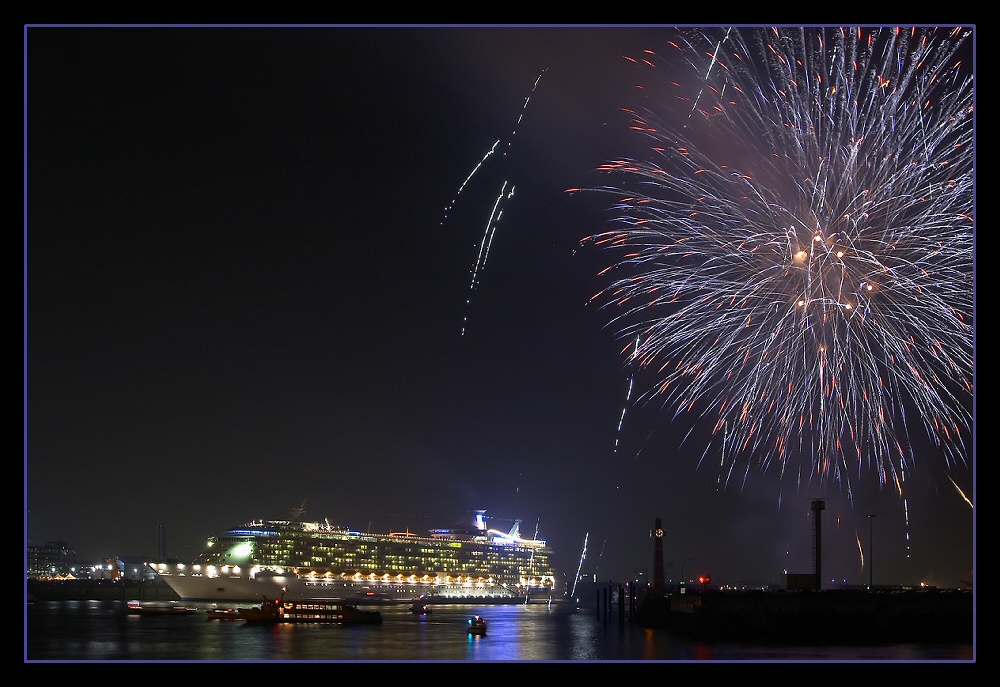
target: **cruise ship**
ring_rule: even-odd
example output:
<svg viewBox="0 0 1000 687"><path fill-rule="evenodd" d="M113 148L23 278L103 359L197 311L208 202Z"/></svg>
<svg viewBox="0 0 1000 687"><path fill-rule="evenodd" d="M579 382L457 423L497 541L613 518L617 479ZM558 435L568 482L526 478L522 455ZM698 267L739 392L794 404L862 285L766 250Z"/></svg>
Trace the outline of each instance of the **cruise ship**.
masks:
<svg viewBox="0 0 1000 687"><path fill-rule="evenodd" d="M210 540L206 549L192 564L152 563L148 564L183 601L240 602L280 598L336 598L359 604L408 603L422 596L430 603L549 603L562 600L566 587L553 567L553 552L545 540L521 538L518 521L507 531L489 528L484 510L476 510L455 527L414 534L409 532L367 533L322 523L291 520L260 520L237 526Z"/></svg>

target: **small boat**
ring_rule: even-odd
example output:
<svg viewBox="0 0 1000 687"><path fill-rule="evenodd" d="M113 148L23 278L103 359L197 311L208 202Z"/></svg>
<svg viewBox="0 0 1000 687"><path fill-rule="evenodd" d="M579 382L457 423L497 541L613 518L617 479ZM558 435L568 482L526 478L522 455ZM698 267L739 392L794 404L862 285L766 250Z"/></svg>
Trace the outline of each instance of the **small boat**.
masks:
<svg viewBox="0 0 1000 687"><path fill-rule="evenodd" d="M426 602L424 596L422 596L418 599L413 601L410 607L410 612L416 615L426 615L431 613L431 609Z"/></svg>
<svg viewBox="0 0 1000 687"><path fill-rule="evenodd" d="M487 621L479 615L474 615L468 621L468 633L472 635L485 635L487 631Z"/></svg>
<svg viewBox="0 0 1000 687"><path fill-rule="evenodd" d="M206 610L206 620L237 620L241 619L238 608L232 607L213 607Z"/></svg>
<svg viewBox="0 0 1000 687"><path fill-rule="evenodd" d="M378 611L362 610L339 599L314 598L295 600L285 600L284 595L279 599L265 599L259 607L241 608L237 611L240 618L246 621L256 623L322 623L345 624L380 624L383 618Z"/></svg>
<svg viewBox="0 0 1000 687"><path fill-rule="evenodd" d="M173 602L165 603L148 603L144 604L136 600L132 600L127 603L127 609L131 614L181 615L189 615L199 612L198 608L190 606L178 605Z"/></svg>

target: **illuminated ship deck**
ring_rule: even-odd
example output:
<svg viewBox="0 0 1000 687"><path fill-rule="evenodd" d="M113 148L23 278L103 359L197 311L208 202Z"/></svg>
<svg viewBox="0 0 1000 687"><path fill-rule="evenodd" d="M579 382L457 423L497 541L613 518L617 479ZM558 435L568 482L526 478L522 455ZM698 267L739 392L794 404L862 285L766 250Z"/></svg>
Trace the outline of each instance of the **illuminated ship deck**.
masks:
<svg viewBox="0 0 1000 687"><path fill-rule="evenodd" d="M283 589L291 596L332 597L368 602L408 602L423 594L437 602L473 599L487 601L559 601L563 595L552 562L552 550L544 540L520 538L517 522L508 532L487 528L484 511L476 511L465 527L432 530L426 535L396 532L386 534L366 533L321 523L286 521L256 521L231 529L209 541L209 546L191 565L154 563L150 565L183 600L257 600L264 596L278 596Z"/></svg>

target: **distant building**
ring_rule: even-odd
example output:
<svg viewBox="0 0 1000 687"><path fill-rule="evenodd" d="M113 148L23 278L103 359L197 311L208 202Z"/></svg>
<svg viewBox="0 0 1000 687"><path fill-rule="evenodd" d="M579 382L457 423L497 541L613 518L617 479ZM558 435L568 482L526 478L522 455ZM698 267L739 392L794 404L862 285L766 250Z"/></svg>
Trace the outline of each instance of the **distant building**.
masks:
<svg viewBox="0 0 1000 687"><path fill-rule="evenodd" d="M47 542L43 545L28 544L26 578L31 579L60 579L65 578L138 581L156 579L156 573L146 564L143 556L107 556L97 563L79 563L75 550L64 541L55 540Z"/></svg>
<svg viewBox="0 0 1000 687"><path fill-rule="evenodd" d="M27 563L26 578L46 578L74 576L72 577L80 577L80 568L75 549L70 548L66 541L48 541L41 546L29 544L27 552Z"/></svg>
<svg viewBox="0 0 1000 687"><path fill-rule="evenodd" d="M154 570L146 564L146 557L142 556L121 556L116 559L120 572L122 578L128 581L140 581L157 579L158 576Z"/></svg>

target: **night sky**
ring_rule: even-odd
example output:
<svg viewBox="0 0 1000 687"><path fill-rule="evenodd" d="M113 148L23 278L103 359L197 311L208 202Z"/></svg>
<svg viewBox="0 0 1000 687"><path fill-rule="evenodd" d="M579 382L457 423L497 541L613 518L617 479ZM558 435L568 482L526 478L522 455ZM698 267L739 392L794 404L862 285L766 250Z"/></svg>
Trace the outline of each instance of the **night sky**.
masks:
<svg viewBox="0 0 1000 687"><path fill-rule="evenodd" d="M427 28L423 27L31 28L25 30L24 454L25 539L35 544L63 539L87 562L113 555L155 557L158 525L165 528L168 554L187 562L199 553L207 536L251 519L284 519L305 502L304 518L361 529L421 532L453 524L474 509L550 542L569 580L588 541L582 572L618 581L652 573L654 520L664 521L667 578L709 573L715 583L783 583L783 572L813 573L812 499L823 498L823 577L853 584L869 582L858 549L873 540L874 582L962 587L973 580L975 516L934 456L915 465L903 494L872 479L857 480L849 497L838 484L788 485L764 470L724 487L693 445L680 443L688 427L656 404L626 405L629 374L609 315L586 303L604 283L597 276L609 258L580 246L581 239L607 228L608 197L565 193L607 183L595 169L610 158L646 154L621 108L633 104L640 74L624 56L663 47L671 29L645 28ZM484 231L503 183L515 186L470 289ZM975 504L971 463L949 474Z"/></svg>

